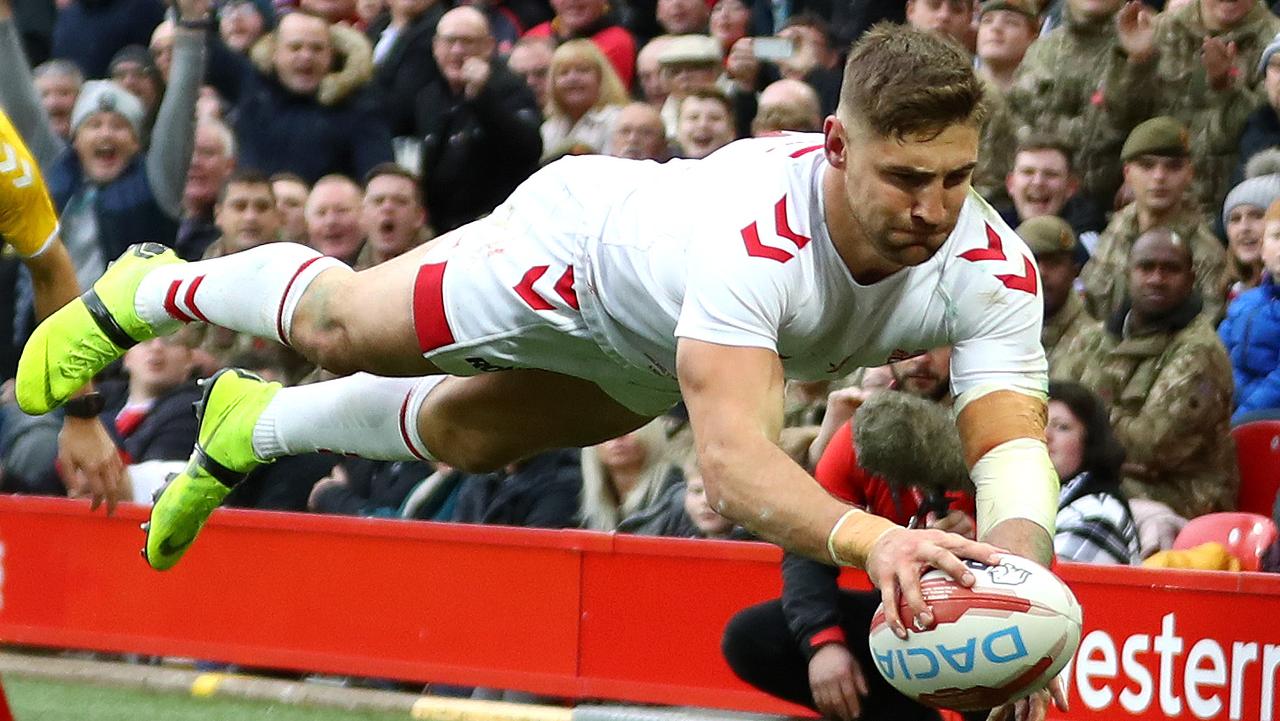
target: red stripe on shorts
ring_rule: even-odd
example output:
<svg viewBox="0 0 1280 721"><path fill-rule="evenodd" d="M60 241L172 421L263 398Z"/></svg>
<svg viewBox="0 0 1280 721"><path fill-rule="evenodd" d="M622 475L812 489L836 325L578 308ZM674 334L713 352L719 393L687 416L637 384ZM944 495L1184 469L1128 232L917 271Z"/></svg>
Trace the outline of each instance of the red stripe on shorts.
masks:
<svg viewBox="0 0 1280 721"><path fill-rule="evenodd" d="M455 343L455 338L449 326L445 311L443 293L443 277L447 261L439 264L423 264L419 269L414 286L413 309L414 323L420 349L424 353Z"/></svg>
<svg viewBox="0 0 1280 721"><path fill-rule="evenodd" d="M282 344L291 346L285 334L284 323L284 307L290 292L294 284L306 268L316 261L325 256L317 256L303 263L294 274L287 284L280 301L277 313L277 332Z"/></svg>

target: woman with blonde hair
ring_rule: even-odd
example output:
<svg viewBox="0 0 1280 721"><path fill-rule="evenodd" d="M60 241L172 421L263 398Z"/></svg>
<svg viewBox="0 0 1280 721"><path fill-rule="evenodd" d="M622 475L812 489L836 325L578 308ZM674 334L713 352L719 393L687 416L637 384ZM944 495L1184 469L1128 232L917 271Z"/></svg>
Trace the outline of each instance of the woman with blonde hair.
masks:
<svg viewBox="0 0 1280 721"><path fill-rule="evenodd" d="M670 459L665 421L659 418L632 432L600 444L582 449L581 457L583 484L579 514L582 528L605 531L614 531L621 520L657 502L669 486L680 478L676 464Z"/></svg>
<svg viewBox="0 0 1280 721"><path fill-rule="evenodd" d="M549 84L545 120L541 128L545 160L558 156L557 149L573 144L590 146L596 152L603 152L612 134L613 125L620 110L629 100L622 82L608 61L591 40L580 39L566 42L558 47L553 54L549 71Z"/></svg>

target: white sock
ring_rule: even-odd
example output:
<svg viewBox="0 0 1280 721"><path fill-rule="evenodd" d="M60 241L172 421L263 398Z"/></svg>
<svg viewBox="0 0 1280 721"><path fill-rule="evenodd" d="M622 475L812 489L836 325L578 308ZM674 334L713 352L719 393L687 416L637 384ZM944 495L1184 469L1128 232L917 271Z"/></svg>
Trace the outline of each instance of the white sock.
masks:
<svg viewBox="0 0 1280 721"><path fill-rule="evenodd" d="M237 253L199 262L162 266L144 277L135 296L135 308L140 317L162 335L173 332L183 323L200 321L288 344L292 316L307 286L325 269L348 266L307 246L284 242L267 244Z"/></svg>
<svg viewBox="0 0 1280 721"><path fill-rule="evenodd" d="M417 421L418 413L428 393L448 376L391 378L359 373L330 381L281 389L264 410L253 431L253 450L259 458L267 460L283 456L323 451L356 455L373 460L436 460L419 435Z"/></svg>

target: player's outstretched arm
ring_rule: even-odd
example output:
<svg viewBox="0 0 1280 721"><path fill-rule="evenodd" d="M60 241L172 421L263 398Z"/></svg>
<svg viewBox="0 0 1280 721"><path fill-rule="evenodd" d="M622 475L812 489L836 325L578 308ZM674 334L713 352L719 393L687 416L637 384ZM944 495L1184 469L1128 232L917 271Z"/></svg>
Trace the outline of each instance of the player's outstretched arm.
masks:
<svg viewBox="0 0 1280 721"><path fill-rule="evenodd" d="M910 531L880 517L853 509L829 495L776 445L782 422L783 372L777 354L769 349L727 346L681 337L678 348L678 374L694 432L699 461L711 502L719 512L785 549L826 562L865 568L884 598L888 623L902 636L907 632L896 610L899 591L917 617L932 623L918 585L926 567L937 567L968 586L974 580L960 558L993 562L996 548L937 530Z"/></svg>

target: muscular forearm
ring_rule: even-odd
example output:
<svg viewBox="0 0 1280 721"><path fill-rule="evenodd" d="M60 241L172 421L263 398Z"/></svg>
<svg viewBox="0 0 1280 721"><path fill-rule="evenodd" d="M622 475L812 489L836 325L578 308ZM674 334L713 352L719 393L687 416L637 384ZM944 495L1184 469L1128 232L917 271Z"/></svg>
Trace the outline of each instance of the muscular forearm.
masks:
<svg viewBox="0 0 1280 721"><path fill-rule="evenodd" d="M834 499L780 449L761 434L754 442L744 440L731 443L710 442L700 445L699 454L709 491L713 496L718 511L761 537L796 553L825 562L832 561L827 549L828 535L835 524L850 507Z"/></svg>

